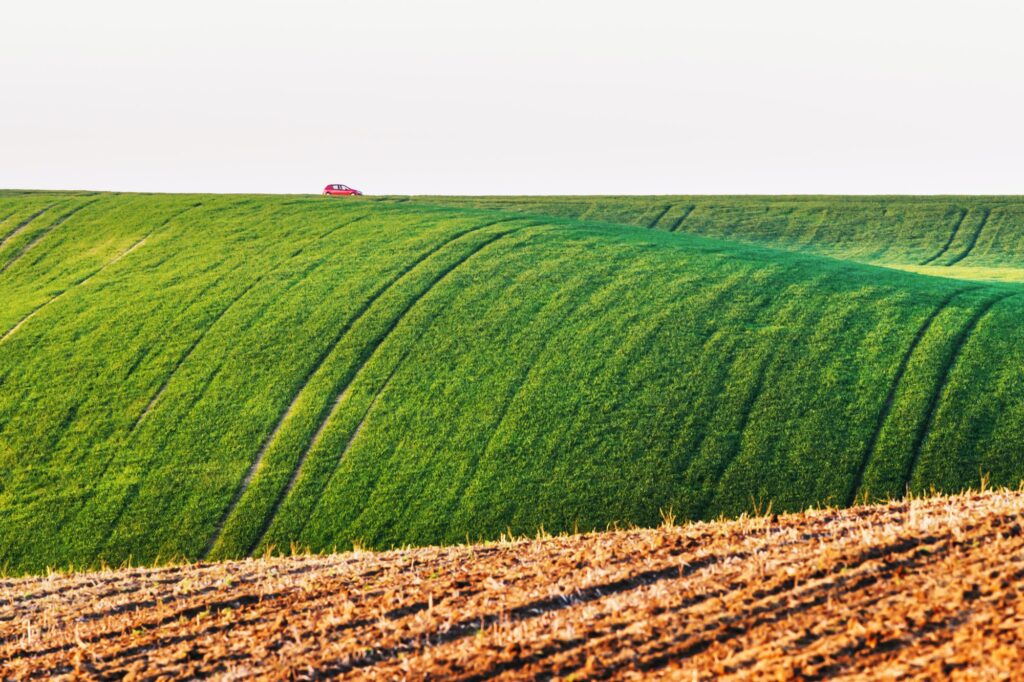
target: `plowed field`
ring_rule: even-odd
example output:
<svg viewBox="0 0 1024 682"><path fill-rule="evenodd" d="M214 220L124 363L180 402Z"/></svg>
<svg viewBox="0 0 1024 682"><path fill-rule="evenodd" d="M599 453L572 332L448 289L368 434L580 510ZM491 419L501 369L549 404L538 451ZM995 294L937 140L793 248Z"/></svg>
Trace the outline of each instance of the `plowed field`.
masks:
<svg viewBox="0 0 1024 682"><path fill-rule="evenodd" d="M0 669L6 679L58 675L150 679L160 677L313 678L337 675L383 678L599 677L738 678L945 677L1009 678L1024 667L1024 604L1018 587L1024 574L1023 493L992 492L835 510L461 547L264 559L5 580L0 583Z"/></svg>

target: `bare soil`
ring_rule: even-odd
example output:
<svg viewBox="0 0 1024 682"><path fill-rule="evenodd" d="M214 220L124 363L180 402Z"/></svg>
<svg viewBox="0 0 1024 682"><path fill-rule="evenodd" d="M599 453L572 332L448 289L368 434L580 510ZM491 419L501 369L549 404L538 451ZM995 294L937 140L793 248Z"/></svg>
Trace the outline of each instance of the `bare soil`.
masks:
<svg viewBox="0 0 1024 682"><path fill-rule="evenodd" d="M1018 679L1024 669L1024 606L1019 585L1024 574L1023 493L992 492L836 510L462 547L264 559L0 580L0 676L14 679L55 676L139 679L176 678L320 678L329 676L456 679L517 678L860 679L945 678Z"/></svg>

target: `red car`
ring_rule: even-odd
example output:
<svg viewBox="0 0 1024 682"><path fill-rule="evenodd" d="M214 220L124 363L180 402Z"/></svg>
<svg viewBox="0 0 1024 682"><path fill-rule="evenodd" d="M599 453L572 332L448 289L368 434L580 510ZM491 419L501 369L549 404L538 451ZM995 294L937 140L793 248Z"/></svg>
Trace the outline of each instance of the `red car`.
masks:
<svg viewBox="0 0 1024 682"><path fill-rule="evenodd" d="M323 193L324 195L335 196L361 196L362 192L360 191L342 184L329 184L324 188Z"/></svg>

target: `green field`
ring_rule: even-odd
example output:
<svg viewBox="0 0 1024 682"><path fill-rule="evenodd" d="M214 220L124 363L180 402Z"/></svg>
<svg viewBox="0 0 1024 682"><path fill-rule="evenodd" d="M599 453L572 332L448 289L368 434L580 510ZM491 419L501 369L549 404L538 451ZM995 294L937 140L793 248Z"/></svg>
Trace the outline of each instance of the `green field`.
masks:
<svg viewBox="0 0 1024 682"><path fill-rule="evenodd" d="M328 199L312 196L150 195L0 191L0 571L18 573L58 566L236 556L295 546L323 549L455 542L524 533L657 523L669 507L680 518L704 519L766 507L781 511L936 489L954 491L981 483L1017 485L1024 476L1024 200L1010 197L560 197Z"/></svg>

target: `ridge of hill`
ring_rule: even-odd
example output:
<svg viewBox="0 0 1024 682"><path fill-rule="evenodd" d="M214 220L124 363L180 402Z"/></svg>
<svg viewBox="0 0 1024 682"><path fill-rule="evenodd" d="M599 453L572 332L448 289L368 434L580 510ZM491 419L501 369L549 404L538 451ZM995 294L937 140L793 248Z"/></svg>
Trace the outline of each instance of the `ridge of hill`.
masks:
<svg viewBox="0 0 1024 682"><path fill-rule="evenodd" d="M1024 198L1008 196L651 196L643 197L415 197L414 201L438 205L472 207L624 224L671 232L684 232L887 266L936 276L999 281L1024 281Z"/></svg>

